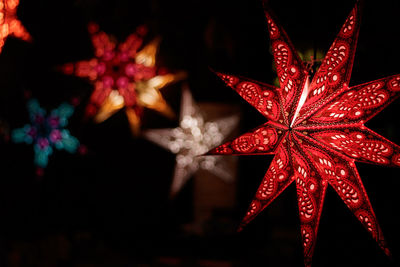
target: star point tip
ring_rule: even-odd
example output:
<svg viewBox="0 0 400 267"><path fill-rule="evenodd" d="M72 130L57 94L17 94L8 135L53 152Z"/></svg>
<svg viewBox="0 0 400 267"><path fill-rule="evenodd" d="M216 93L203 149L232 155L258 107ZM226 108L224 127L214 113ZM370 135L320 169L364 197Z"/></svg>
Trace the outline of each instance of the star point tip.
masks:
<svg viewBox="0 0 400 267"><path fill-rule="evenodd" d="M384 251L384 252L388 258L389 257L391 259L393 259L393 256L389 248L385 248Z"/></svg>
<svg viewBox="0 0 400 267"><path fill-rule="evenodd" d="M213 67L209 66L208 67L208 68L211 72L216 73L217 72Z"/></svg>
<svg viewBox="0 0 400 267"><path fill-rule="evenodd" d="M268 6L269 0L263 0L261 1L264 8L266 7L267 4Z"/></svg>
<svg viewBox="0 0 400 267"><path fill-rule="evenodd" d="M215 148L213 148L208 151L204 153L199 155L200 156L202 156L215 155L214 150L215 152Z"/></svg>
<svg viewBox="0 0 400 267"><path fill-rule="evenodd" d="M168 199L170 200L174 200L175 199L177 195L177 191L175 190L171 190L168 195Z"/></svg>

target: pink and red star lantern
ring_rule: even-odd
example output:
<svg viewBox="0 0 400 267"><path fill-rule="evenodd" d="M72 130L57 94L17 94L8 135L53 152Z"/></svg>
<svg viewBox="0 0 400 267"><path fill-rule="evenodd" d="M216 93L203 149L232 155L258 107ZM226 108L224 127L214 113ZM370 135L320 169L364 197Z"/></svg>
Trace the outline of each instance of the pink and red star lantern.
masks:
<svg viewBox="0 0 400 267"><path fill-rule="evenodd" d="M294 181L296 185L305 265L310 266L315 245L320 218L326 190L328 185L332 186L343 201L376 241L386 254L390 254L373 210L355 164L356 161L387 166L400 166L400 147L364 126L366 122L377 114L399 96L400 86L400 75L396 75L355 86L349 87L351 73L360 26L360 12L358 2L345 22L325 57L319 69L312 78L305 63L301 60L285 32L267 9L266 14L274 59L281 88L240 77L218 73L222 79L267 118L268 122L241 136L210 151L209 154L240 155L275 154L272 162L241 224L241 228L251 221Z"/></svg>
<svg viewBox="0 0 400 267"><path fill-rule="evenodd" d="M138 134L143 108L147 108L155 110L168 117L173 117L174 113L164 99L160 91L163 87L184 77L184 73L173 74L169 73L164 69L156 67L156 56L158 49L160 40L158 37L142 48L143 38L147 32L146 27L142 26L137 28L136 32L128 36L124 42L118 44L115 39L100 30L97 24L91 23L88 28L95 51L95 58L74 63L67 64L62 67L65 74L73 74L80 77L89 79L94 85L94 89L86 109L86 118L94 117L95 122L101 122L107 119L116 112L124 107L133 133Z"/></svg>
<svg viewBox="0 0 400 267"><path fill-rule="evenodd" d="M5 41L8 36L13 36L21 39L26 41L30 41L31 37L30 35L22 24L17 17L17 8L19 4L19 0L0 0L0 53L4 45Z"/></svg>

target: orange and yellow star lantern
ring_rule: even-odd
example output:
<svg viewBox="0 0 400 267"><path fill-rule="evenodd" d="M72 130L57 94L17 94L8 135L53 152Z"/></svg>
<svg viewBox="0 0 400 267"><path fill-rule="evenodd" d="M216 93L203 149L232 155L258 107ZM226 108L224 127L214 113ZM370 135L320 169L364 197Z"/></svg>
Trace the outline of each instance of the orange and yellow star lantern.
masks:
<svg viewBox="0 0 400 267"><path fill-rule="evenodd" d="M0 53L4 45L5 41L8 36L13 36L21 39L26 41L30 41L31 37L30 35L22 24L17 17L17 8L19 4L19 0L0 0Z"/></svg>
<svg viewBox="0 0 400 267"><path fill-rule="evenodd" d="M142 26L137 28L136 32L128 36L124 42L118 44L114 38L99 30L98 24L89 24L89 31L95 52L95 57L91 59L67 64L62 67L64 73L69 74L88 79L94 84L94 90L87 105L85 115L88 118L93 118L96 123L102 122L124 107L132 131L135 135L139 133L143 108L147 108L157 111L167 117L174 118L174 113L165 100L160 92L162 88L185 77L185 73L171 74L156 66L156 56L159 46L160 38L156 38L143 47L143 37L147 33L147 29Z"/></svg>

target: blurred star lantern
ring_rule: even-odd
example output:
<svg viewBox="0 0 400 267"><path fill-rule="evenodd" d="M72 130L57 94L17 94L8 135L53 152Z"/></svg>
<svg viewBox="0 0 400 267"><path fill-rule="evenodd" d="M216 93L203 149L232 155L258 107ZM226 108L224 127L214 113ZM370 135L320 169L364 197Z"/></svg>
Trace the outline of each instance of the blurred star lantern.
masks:
<svg viewBox="0 0 400 267"><path fill-rule="evenodd" d="M268 10L266 15L273 53L280 85L280 88L243 78L225 74L218 74L224 81L266 117L269 121L255 129L210 151L209 154L224 155L233 154L240 155L275 154L272 162L253 199L241 225L242 228L251 221L293 182L296 187L305 265L310 266L316 242L318 228L326 191L328 185L332 186L339 196L387 255L390 253L361 179L355 166L355 161L389 166L400 166L400 147L364 126L364 124L382 110L400 95L400 74L350 87L349 84L360 25L359 1L349 15L318 69L312 78L309 70L298 55L284 30Z"/></svg>
<svg viewBox="0 0 400 267"><path fill-rule="evenodd" d="M170 192L171 196L176 195L195 172L196 173L199 169L208 170L227 182L231 181L234 170L228 167L226 160L222 156L208 157L200 156L222 141L236 129L238 124L239 118L237 114L221 117L216 120L208 121L206 112L202 112L194 102L189 89L184 88L182 95L179 127L171 129L155 129L144 131L145 138L169 150L176 155L176 164Z"/></svg>
<svg viewBox="0 0 400 267"><path fill-rule="evenodd" d="M159 47L160 39L156 38L148 44L142 47L143 38L148 30L142 26L137 28L136 32L128 36L124 42L119 44L111 37L105 33L99 30L99 26L93 23L89 25L89 31L95 51L95 58L75 63L70 63L63 66L64 73L69 74L73 74L80 77L89 79L94 85L94 89L86 109L86 117L93 117L95 122L100 123L107 119L116 112L124 107L133 133L138 134L140 128L140 124L143 108L153 109L170 118L175 115L164 99L160 91L164 87L169 84L184 78L184 73L173 74L167 73L161 69L156 67L156 55Z"/></svg>
<svg viewBox="0 0 400 267"><path fill-rule="evenodd" d="M4 45L5 41L8 36L12 36L21 39L25 41L30 41L31 37L30 35L22 24L17 17L17 8L19 4L19 0L0 0L0 53Z"/></svg>
<svg viewBox="0 0 400 267"><path fill-rule="evenodd" d="M16 143L22 143L33 144L34 148L34 163L38 168L38 173L48 165L48 159L55 149L60 150L64 150L70 153L75 153L77 150L80 144L78 140L70 134L69 130L64 128L68 125L68 120L74 111L74 107L67 103L63 103L57 108L53 110L47 115L45 110L41 107L36 99L32 99L27 103L27 107L31 123L26 125L22 128L14 129L11 134L12 140Z"/></svg>

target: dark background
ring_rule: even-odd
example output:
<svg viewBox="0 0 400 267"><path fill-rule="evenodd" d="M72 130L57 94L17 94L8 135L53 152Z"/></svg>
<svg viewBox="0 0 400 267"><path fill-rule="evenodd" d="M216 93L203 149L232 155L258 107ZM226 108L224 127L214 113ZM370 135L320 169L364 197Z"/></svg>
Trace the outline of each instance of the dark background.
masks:
<svg viewBox="0 0 400 267"><path fill-rule="evenodd" d="M83 109L93 87L85 80L57 73L56 67L65 63L92 58L93 52L86 26L89 21L97 21L102 29L123 41L138 25L146 24L150 27L149 40L158 34L163 37L157 63L173 71L184 70L189 73L188 82L196 100L228 103L241 106L243 114L240 132L252 129L266 120L217 78L208 68L242 75L271 84L274 78L266 24L260 0L196 0L144 1L122 0L40 0L36 1L22 0L17 14L35 40L32 44L8 37L0 58L0 116L12 130L29 122L25 106L24 91L28 90L49 110L63 102L79 96L82 100L70 122L70 130L88 149L87 155L73 155L58 151L51 157L43 178L35 177L32 147L3 141L0 153L0 266L85 266L303 266L295 188L291 186L241 233L233 231L241 219L272 158L268 156L240 157L238 168L237 197L232 209L215 214L202 235L187 234L181 226L193 220L193 183L189 182L174 201L167 200L174 165L174 155L147 141L131 136L125 114L121 111L100 125L82 122ZM332 189L328 189L312 266L398 266L400 254L400 209L399 202L400 170L357 163L359 171L394 258L389 260ZM365 2L359 41L351 81L352 85L400 73L399 30L400 3L396 0L382 0ZM299 51L316 48L325 53L353 6L354 1L342 0L312 1L271 0L269 4ZM396 101L366 125L400 145L400 103ZM142 128L176 127L178 122L169 120L151 111L146 111ZM178 83L163 90L163 94L174 110L179 111L180 87Z"/></svg>

